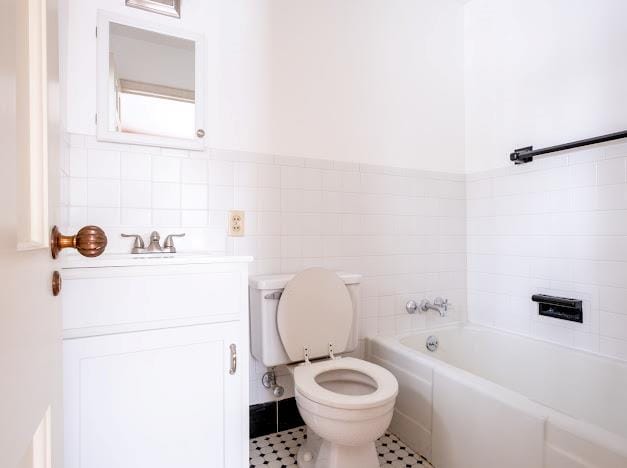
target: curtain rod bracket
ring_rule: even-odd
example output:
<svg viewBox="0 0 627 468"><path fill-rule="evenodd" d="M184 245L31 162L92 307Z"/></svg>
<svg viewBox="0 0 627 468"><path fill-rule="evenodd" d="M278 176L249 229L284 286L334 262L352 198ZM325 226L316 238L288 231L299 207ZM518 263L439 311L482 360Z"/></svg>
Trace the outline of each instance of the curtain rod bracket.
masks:
<svg viewBox="0 0 627 468"><path fill-rule="evenodd" d="M527 163L533 161L533 156L525 156L526 153L533 151L533 146L528 146L523 148L515 149L513 153L510 154L510 160L514 162L517 165Z"/></svg>

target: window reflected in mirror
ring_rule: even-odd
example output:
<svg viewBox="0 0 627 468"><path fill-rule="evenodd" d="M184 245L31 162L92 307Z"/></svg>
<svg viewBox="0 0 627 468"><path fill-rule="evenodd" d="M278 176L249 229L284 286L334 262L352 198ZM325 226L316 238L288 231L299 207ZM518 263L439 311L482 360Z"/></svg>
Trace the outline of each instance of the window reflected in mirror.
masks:
<svg viewBox="0 0 627 468"><path fill-rule="evenodd" d="M110 22L109 39L109 71L108 84L109 118L108 127L110 131L128 134L137 134L189 139L196 138L195 65L195 42L189 40Z"/></svg>

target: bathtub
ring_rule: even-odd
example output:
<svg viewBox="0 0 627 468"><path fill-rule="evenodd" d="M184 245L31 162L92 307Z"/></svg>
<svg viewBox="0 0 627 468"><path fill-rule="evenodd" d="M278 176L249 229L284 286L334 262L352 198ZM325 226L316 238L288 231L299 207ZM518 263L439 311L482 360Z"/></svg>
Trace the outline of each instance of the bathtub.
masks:
<svg viewBox="0 0 627 468"><path fill-rule="evenodd" d="M390 370L399 380L399 392L391 430L416 451L424 455L437 468L578 468L582 467L627 468L627 363L525 337L471 325L457 325L395 337L377 337L368 340L366 353L369 360ZM438 338L439 346L434 353L426 349L426 339L432 335Z"/></svg>

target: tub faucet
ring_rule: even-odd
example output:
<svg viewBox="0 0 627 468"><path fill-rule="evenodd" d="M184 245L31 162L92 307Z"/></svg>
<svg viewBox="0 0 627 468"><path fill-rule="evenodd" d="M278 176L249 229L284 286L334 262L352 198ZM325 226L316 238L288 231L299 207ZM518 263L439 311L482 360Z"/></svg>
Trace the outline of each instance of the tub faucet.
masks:
<svg viewBox="0 0 627 468"><path fill-rule="evenodd" d="M447 316L449 304L448 299L444 299L440 297L436 297L433 303L426 299L423 299L418 305L415 300L410 300L406 305L406 311L411 314L414 314L416 311L425 312L432 310L438 313L442 317Z"/></svg>

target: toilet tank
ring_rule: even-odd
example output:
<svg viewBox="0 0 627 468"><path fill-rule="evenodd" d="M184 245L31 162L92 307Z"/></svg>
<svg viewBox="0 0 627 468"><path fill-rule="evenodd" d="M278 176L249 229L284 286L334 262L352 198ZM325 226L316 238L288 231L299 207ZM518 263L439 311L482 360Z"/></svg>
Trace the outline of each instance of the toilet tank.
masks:
<svg viewBox="0 0 627 468"><path fill-rule="evenodd" d="M249 277L249 302L250 318L251 352L253 356L267 367L271 367L292 363L285 351L277 327L277 313L280 296L287 283L293 278L294 274L282 274L280 275L258 275ZM353 304L353 324L348 343L347 351L352 351L356 349L358 344L359 303L359 287L362 275L342 272L336 273L345 283Z"/></svg>

